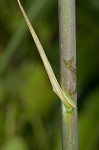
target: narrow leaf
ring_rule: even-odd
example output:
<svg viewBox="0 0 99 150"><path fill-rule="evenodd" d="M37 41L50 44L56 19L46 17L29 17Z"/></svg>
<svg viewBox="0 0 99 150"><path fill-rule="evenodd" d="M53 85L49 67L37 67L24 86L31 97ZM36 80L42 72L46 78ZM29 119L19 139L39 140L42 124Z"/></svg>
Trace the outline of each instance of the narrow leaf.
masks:
<svg viewBox="0 0 99 150"><path fill-rule="evenodd" d="M53 88L53 90L58 96L64 104L67 109L76 108L76 107L75 103L69 95L69 94L65 92L66 93L65 95L61 88L56 78L52 68L50 64L43 48L36 34L34 29L31 24L22 6L19 0L17 0L20 8L22 12L24 17L29 29L32 36L36 45L42 60L46 70L51 83Z"/></svg>

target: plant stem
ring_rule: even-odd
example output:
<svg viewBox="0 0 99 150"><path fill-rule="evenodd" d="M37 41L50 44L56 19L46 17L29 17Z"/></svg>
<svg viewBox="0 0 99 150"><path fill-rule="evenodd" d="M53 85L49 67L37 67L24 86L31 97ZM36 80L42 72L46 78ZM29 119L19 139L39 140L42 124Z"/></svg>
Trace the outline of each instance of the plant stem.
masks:
<svg viewBox="0 0 99 150"><path fill-rule="evenodd" d="M61 85L64 89L72 98L75 102L76 103L77 103L76 80L76 46L75 26L75 0L59 0L59 18L60 36L60 57L61 75ZM66 109L62 103L62 144L63 150L76 150L78 149L77 126L77 109L75 109L71 112L67 112Z"/></svg>

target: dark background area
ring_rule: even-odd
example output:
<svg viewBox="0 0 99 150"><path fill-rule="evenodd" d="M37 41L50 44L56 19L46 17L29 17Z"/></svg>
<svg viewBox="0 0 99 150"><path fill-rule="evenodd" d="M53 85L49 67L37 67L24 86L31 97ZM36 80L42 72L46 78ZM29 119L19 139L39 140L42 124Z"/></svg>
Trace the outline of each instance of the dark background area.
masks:
<svg viewBox="0 0 99 150"><path fill-rule="evenodd" d="M16 0L0 0L0 150L61 150L61 105L59 100L57 96L53 93L52 88L39 55L34 43L31 37ZM79 150L99 150L99 47L99 0L76 0L76 17L77 39L77 79L78 101L79 130ZM58 0L23 0L22 3L38 35L43 46L50 61L57 78L60 80L59 57L59 48L58 15Z"/></svg>

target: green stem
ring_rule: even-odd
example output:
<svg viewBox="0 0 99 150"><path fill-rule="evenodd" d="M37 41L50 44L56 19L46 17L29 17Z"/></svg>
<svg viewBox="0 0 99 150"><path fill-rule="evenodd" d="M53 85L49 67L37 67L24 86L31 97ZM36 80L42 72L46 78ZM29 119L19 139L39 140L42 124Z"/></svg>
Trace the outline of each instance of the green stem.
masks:
<svg viewBox="0 0 99 150"><path fill-rule="evenodd" d="M74 101L76 104L77 100L76 83L76 48L75 44L76 39L75 34L75 0L59 0L59 18L60 36L60 57L61 75L61 84L63 88L71 97ZM63 150L77 150L78 148L78 140L77 135L78 137L77 128L77 111L76 107L73 111L69 112L67 112L63 104L62 105L62 142Z"/></svg>
<svg viewBox="0 0 99 150"><path fill-rule="evenodd" d="M63 150L77 150L78 148L77 133L77 113L76 109L69 113L66 112L64 107L63 109L62 107L62 146Z"/></svg>

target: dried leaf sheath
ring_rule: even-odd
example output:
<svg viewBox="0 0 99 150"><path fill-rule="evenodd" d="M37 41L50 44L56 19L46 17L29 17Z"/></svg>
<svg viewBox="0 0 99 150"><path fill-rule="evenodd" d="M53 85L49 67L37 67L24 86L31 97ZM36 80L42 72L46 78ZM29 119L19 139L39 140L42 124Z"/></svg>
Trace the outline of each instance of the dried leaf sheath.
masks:
<svg viewBox="0 0 99 150"><path fill-rule="evenodd" d="M59 97L66 107L66 108L71 110L72 108L76 108L76 107L75 103L72 99L68 94L69 93L65 93L65 95L59 84L55 76L52 68L50 64L43 48L33 28L23 8L19 0L18 1L18 3L22 12L26 22L33 38L38 50L44 65L48 75L53 88L53 90Z"/></svg>

